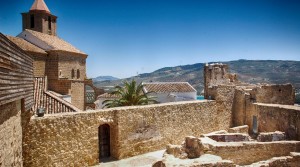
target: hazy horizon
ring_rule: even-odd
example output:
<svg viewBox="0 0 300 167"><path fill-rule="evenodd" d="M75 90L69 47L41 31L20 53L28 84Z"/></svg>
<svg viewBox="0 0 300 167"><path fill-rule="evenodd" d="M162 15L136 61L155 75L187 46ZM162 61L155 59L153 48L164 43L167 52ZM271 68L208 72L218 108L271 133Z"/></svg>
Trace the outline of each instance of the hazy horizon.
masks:
<svg viewBox="0 0 300 167"><path fill-rule="evenodd" d="M237 59L260 60L300 60L300 1L294 0L247 0L243 1L235 0L144 0L108 0L94 0L86 1L72 0L56 1L44 0L52 14L57 16L58 36L89 55L87 59L87 77L94 77L108 75L120 78L125 78L139 74L152 72L161 68L200 63L239 60ZM22 19L20 13L28 12L34 0L21 1L17 0L0 1L0 32L9 35L17 36L22 31Z"/></svg>

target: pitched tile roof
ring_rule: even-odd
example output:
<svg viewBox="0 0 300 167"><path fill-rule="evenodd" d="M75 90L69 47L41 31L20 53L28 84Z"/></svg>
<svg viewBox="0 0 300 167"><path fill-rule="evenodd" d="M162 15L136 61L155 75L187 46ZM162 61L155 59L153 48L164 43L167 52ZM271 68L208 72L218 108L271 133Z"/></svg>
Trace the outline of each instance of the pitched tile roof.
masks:
<svg viewBox="0 0 300 167"><path fill-rule="evenodd" d="M176 92L196 92L196 90L187 82L154 82L152 83L143 83L145 92L154 92L159 93Z"/></svg>
<svg viewBox="0 0 300 167"><path fill-rule="evenodd" d="M98 96L98 98L118 98L121 97L117 95L113 95L108 93L104 93L104 94Z"/></svg>
<svg viewBox="0 0 300 167"><path fill-rule="evenodd" d="M37 11L35 10L40 11L44 11L50 13L50 11L44 1L45 0L35 0L35 1L31 7L30 11Z"/></svg>
<svg viewBox="0 0 300 167"><path fill-rule="evenodd" d="M36 52L36 53L47 54L44 50L34 45L23 39L18 37L6 36L6 37L18 46L25 51Z"/></svg>
<svg viewBox="0 0 300 167"><path fill-rule="evenodd" d="M27 29L26 29L19 35L18 36L23 38L24 39L33 43L34 43L34 41L30 41L31 39L26 37L29 34L33 36L47 45L51 46L46 49L47 48L42 48L46 50L57 50L70 52L74 53L78 53L86 55L86 54L73 46L69 43L63 40L56 36L50 35ZM37 43L36 45L38 45Z"/></svg>

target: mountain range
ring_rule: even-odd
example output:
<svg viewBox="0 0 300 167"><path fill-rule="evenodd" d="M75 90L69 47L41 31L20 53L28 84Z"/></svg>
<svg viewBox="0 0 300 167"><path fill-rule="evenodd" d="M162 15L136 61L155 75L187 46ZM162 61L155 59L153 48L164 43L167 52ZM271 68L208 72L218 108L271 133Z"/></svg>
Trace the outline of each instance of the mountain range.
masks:
<svg viewBox="0 0 300 167"><path fill-rule="evenodd" d="M292 83L299 91L300 85L300 61L294 61L272 60L235 60L237 61L217 62L209 62L212 63L219 63L228 64L230 69L230 73L237 73L239 80L249 83L275 83L273 84ZM150 73L139 74L138 76L122 79L113 80L99 81L95 80L94 83L97 87L102 87L119 85L125 80L130 80L134 78L137 82L189 82L198 92L198 94L202 92L203 88L203 71L204 63L196 63L196 64L162 68Z"/></svg>
<svg viewBox="0 0 300 167"><path fill-rule="evenodd" d="M118 80L120 79L112 76L99 76L95 78L92 78L93 82L110 81L117 80Z"/></svg>

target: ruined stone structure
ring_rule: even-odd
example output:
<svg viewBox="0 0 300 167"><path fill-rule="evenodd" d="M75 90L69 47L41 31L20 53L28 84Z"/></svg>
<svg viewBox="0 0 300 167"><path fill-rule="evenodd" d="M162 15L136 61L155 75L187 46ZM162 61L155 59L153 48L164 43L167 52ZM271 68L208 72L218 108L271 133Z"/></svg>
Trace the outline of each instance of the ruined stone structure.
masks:
<svg viewBox="0 0 300 167"><path fill-rule="evenodd" d="M194 158L192 161L208 153L212 154L216 166L228 166L256 164L274 166L291 166L299 164L300 141L300 107L293 105L295 98L293 86L289 84L279 85L273 85L261 84L255 85L239 82L236 74L229 74L229 66L221 64L206 65L204 69L205 83L205 97L210 100L156 104L145 106L122 107L84 112L86 99L84 95L86 85L94 88L90 80L86 79L86 67L85 63L87 55L56 36L56 17L52 15L42 0L36 0L29 13L23 14L24 25L25 29L18 37L6 37L0 33L0 162L0 166L23 166L27 167L52 166L91 166L101 162L103 158L112 157L118 159L129 157L152 151L163 149L169 144L167 153L183 158ZM44 118L28 114L30 109L34 111L40 107L46 109ZM62 99L59 94L71 96L71 103ZM191 136L186 139L185 145L181 146L182 140L187 136ZM35 24L32 28L29 22ZM94 93L100 94L101 90ZM205 165L211 165L207 161Z"/></svg>
<svg viewBox="0 0 300 167"><path fill-rule="evenodd" d="M294 141L278 140L278 135L283 133L278 132L274 133L272 138L272 133L267 134L271 137L269 141L249 141L250 137L248 134L236 133L229 133L225 131L220 132L215 132L203 135L199 138L192 136L186 137L182 145L168 145L163 160L156 162L152 167L179 166L197 166L201 167L212 166L226 167L231 166L233 167L238 166L253 166L262 167L267 166L282 167L280 166L298 167L300 163L300 141Z"/></svg>
<svg viewBox="0 0 300 167"><path fill-rule="evenodd" d="M250 128L249 134L272 130L279 130L285 132L296 134L299 134L299 127L300 129L299 119L279 119L286 114L290 116L295 113L295 118L299 118L299 112L292 112L292 110L298 110L299 108L294 106L295 96L295 92L293 86L290 84L273 85L265 84L258 84L256 85L239 82L236 74L228 74L228 65L218 64L214 64L210 65L206 65L204 69L205 83L205 96L220 101L225 99L227 105L232 111L232 126L248 125ZM269 119L270 115L277 118L274 122L269 122L274 119ZM229 79L226 76L235 76L233 81ZM280 120L284 120L282 124L274 123ZM300 138L292 134L293 138L299 140ZM267 110L271 113L266 114ZM228 104L232 104L229 107ZM260 108L266 108L264 110Z"/></svg>
<svg viewBox="0 0 300 167"><path fill-rule="evenodd" d="M237 76L236 74L231 74L228 72L229 68L228 65L222 64L223 63L219 63L215 64L206 64L206 66L204 66L204 95L205 99L209 99L213 97L210 96L214 93L211 91L213 91L212 87L214 86L221 85L233 85L237 83L238 83Z"/></svg>
<svg viewBox="0 0 300 167"><path fill-rule="evenodd" d="M33 77L32 58L2 34L0 32L0 102L0 166L22 166L23 162L22 157L22 140L23 132L22 128L26 125L23 124L24 117L29 111L33 104Z"/></svg>

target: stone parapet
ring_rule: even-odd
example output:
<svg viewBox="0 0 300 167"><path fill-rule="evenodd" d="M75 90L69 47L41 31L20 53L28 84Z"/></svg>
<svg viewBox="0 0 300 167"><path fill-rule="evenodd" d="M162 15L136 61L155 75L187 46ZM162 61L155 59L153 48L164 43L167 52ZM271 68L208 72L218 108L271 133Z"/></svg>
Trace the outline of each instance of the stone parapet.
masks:
<svg viewBox="0 0 300 167"><path fill-rule="evenodd" d="M41 118L37 117L32 117L26 128L27 132L24 137L24 166L77 166L89 166L99 163L99 154L102 150L99 149L99 137L102 137L98 130L99 126L106 124L110 126L110 154L115 158L119 159L129 157L156 150L163 149L168 144L180 144L182 138L188 135L199 136L206 133L230 127L229 123L223 121L223 113L218 112L219 105L214 101L192 101L190 102L177 102L144 106L124 107L85 112L66 113L47 115Z"/></svg>

